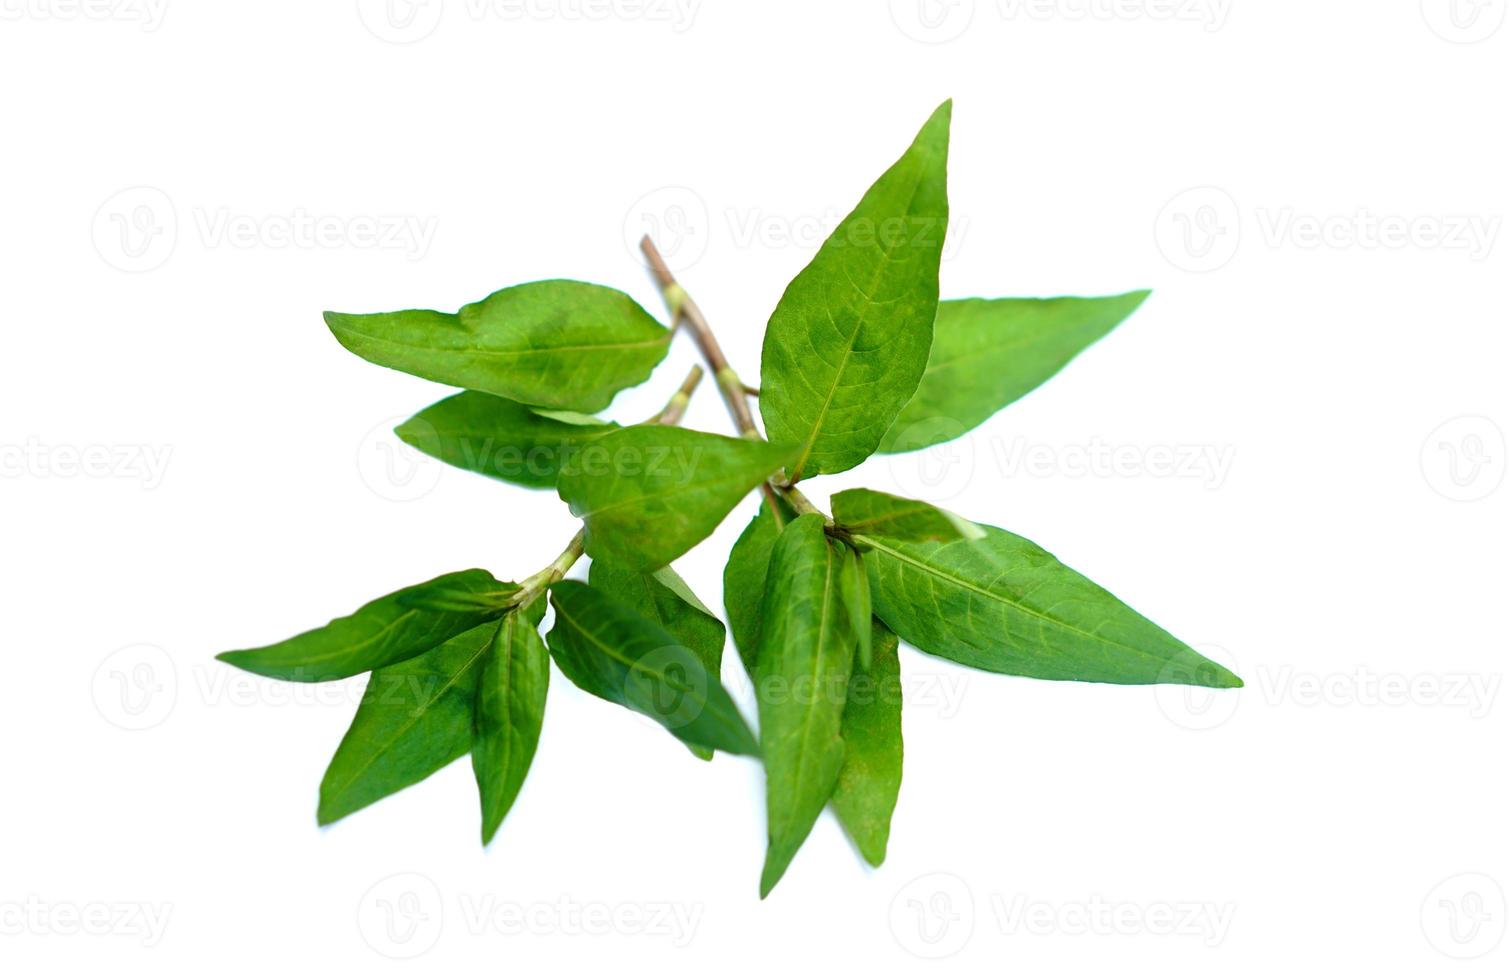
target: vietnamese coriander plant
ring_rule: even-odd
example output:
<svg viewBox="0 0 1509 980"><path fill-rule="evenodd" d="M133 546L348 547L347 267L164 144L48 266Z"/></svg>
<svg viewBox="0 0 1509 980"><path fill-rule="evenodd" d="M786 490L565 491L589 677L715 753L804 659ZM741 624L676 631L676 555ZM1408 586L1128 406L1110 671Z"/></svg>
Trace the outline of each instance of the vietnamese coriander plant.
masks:
<svg viewBox="0 0 1509 980"><path fill-rule="evenodd" d="M470 754L480 794L483 843L491 840L519 794L540 736L551 662L582 690L655 719L702 759L719 752L760 758L766 775L767 845L760 895L774 887L827 805L871 865L883 861L902 774L900 639L921 651L987 671L1051 680L1240 687L1240 678L1201 656L1027 539L926 504L867 489L842 490L823 514L797 487L805 478L848 470L874 454L918 450L964 433L1040 384L1138 308L1146 292L1098 298L939 300L939 269L948 217L946 179L951 103L943 104L788 287L766 327L758 388L748 385L727 361L704 316L647 238L642 247L671 313L669 330L621 291L564 279L508 287L459 310L324 315L343 346L369 361L461 389L397 428L404 442L451 465L528 487L555 490L582 525L557 558L516 583L477 569L456 572L386 595L327 625L273 645L221 654L222 660L260 676L319 683L371 672L362 702L321 783L318 820L328 825ZM733 437L676 428L703 372L695 368L657 417L625 426L594 417L621 391L646 381L681 328L694 339L737 430ZM726 628L671 567L753 492L762 507L731 549L722 584L728 628L758 701L757 735L719 679ZM585 582L565 578L584 553L592 559ZM542 638L547 600L554 623Z"/></svg>

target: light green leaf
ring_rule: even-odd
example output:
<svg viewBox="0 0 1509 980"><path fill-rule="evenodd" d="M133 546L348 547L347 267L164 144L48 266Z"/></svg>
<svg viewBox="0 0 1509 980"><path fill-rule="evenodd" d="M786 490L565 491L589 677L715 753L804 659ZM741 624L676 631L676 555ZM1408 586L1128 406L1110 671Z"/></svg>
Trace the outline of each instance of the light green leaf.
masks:
<svg viewBox="0 0 1509 980"><path fill-rule="evenodd" d="M394 430L403 441L418 450L459 468L530 488L554 488L560 470L581 446L617 427L607 422L564 421L560 415L582 419L591 418L570 413L537 413L522 404L484 392L466 391L445 399L420 412Z"/></svg>
<svg viewBox="0 0 1509 980"><path fill-rule="evenodd" d="M812 261L788 287L769 322L763 344L760 409L770 440L799 446L789 478L845 471L871 455L916 389L927 363L938 302L938 275L948 218L946 179L951 103L944 103L926 123L907 152L870 189L853 212L835 230Z"/></svg>
<svg viewBox="0 0 1509 980"><path fill-rule="evenodd" d="M771 552L783 526L796 516L784 504L780 504L780 524L772 515L769 502L764 500L759 511L733 546L724 571L724 603L730 631L747 672L752 678L761 624L762 607Z"/></svg>
<svg viewBox="0 0 1509 980"><path fill-rule="evenodd" d="M486 392L529 405L594 413L606 407L617 392L645 381L666 353L672 335L629 296L608 287L567 280L550 280L506 288L453 314L422 310L362 315L327 312L324 320L344 347L371 362L445 384Z"/></svg>
<svg viewBox="0 0 1509 980"><path fill-rule="evenodd" d="M791 450L751 439L736 439L667 426L639 425L614 431L584 446L558 478L558 493L586 526L585 552L595 559L609 560L631 569L663 568L713 532L730 510L747 494L790 460Z"/></svg>
<svg viewBox="0 0 1509 980"><path fill-rule="evenodd" d="M589 584L660 627L693 653L702 663L709 677L719 677L726 632L724 625L696 597L682 578L670 566L654 571L633 570L605 561L594 560L589 571ZM701 758L710 759L713 750L694 745L691 750Z"/></svg>
<svg viewBox="0 0 1509 980"><path fill-rule="evenodd" d="M1241 680L1220 665L1214 664L1030 541L998 528L983 526L987 537L977 541L905 542L862 535L854 539L865 551L876 615L907 643L923 651L988 671L1039 678L1125 684L1179 683L1210 687L1241 687Z"/></svg>
<svg viewBox="0 0 1509 980"><path fill-rule="evenodd" d="M857 669L851 674L841 730L846 752L831 802L841 824L868 863L877 867L884 861L891 823L901 784L903 755L901 719L902 699L897 637L881 623L872 620L874 655L870 669Z"/></svg>
<svg viewBox="0 0 1509 980"><path fill-rule="evenodd" d="M788 524L773 548L755 671L762 747L766 770L768 847L760 885L762 898L777 884L833 793L845 752L840 730L849 680L859 640L838 581L849 558L846 546L827 537L821 517L807 513Z"/></svg>
<svg viewBox="0 0 1509 980"><path fill-rule="evenodd" d="M252 673L291 681L312 682L336 680L394 664L419 655L481 623L497 618L518 587L499 582L488 572L477 569L443 575L426 583L400 590L366 604L350 615L271 646L222 653L217 658Z"/></svg>
<svg viewBox="0 0 1509 980"><path fill-rule="evenodd" d="M318 819L321 825L329 824L425 778L467 753L472 743L473 708L483 661L497 631L497 624L490 622L474 627L418 657L372 673L353 722L334 755L321 783Z"/></svg>
<svg viewBox="0 0 1509 980"><path fill-rule="evenodd" d="M699 658L662 628L599 590L580 582L564 581L551 587L551 602L556 612L556 621L547 638L550 653L564 674L582 690L655 719L689 746L708 747L742 755L758 755L759 745L716 675L710 675Z"/></svg>
<svg viewBox="0 0 1509 980"><path fill-rule="evenodd" d="M866 489L850 489L835 494L831 501L835 522L850 535L870 534L904 541L942 541L983 538L986 534L980 527L951 512L926 503Z"/></svg>
<svg viewBox="0 0 1509 980"><path fill-rule="evenodd" d="M1096 298L1011 299L946 301L940 304L928 363L919 387L894 422L878 450L886 454L920 449L961 436L1049 379L1079 353L1131 315L1149 294L1145 290Z"/></svg>
<svg viewBox="0 0 1509 980"><path fill-rule="evenodd" d="M549 655L537 629L545 608L543 598L526 610L510 611L496 630L485 656L476 693L471 742L472 762L481 804L483 845L491 841L519 794L538 745L548 689Z"/></svg>

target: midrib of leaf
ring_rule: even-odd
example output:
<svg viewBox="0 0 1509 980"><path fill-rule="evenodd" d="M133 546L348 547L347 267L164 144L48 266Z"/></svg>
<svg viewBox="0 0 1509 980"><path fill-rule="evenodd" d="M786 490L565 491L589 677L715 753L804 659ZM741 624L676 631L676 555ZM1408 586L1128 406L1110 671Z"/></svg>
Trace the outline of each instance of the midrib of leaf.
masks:
<svg viewBox="0 0 1509 980"><path fill-rule="evenodd" d="M422 610L415 608L409 608L382 628L375 634L322 655L318 655L300 662L305 665L323 663L343 656L353 651L376 644L384 637L410 618Z"/></svg>
<svg viewBox="0 0 1509 980"><path fill-rule="evenodd" d="M811 671L812 691L817 692L823 660L823 648L831 603L833 568L834 564L830 546L825 539L820 542L823 548L825 564L823 600L820 612L816 654ZM801 747L798 757L796 783L799 787L805 784L809 743L818 699L815 694L808 707L802 728Z"/></svg>
<svg viewBox="0 0 1509 980"><path fill-rule="evenodd" d="M635 349L658 346L668 342L668 338L655 338L642 341L584 345L543 346L512 350L491 350L474 347L429 347L362 332L348 327L342 327L346 332L366 340L411 350L474 354L494 358L518 358L544 354L571 353Z"/></svg>
<svg viewBox="0 0 1509 980"><path fill-rule="evenodd" d="M793 483L798 481L813 448L834 396L838 389L859 333L868 321L868 312L878 305L871 295L878 287L881 278L892 262L898 244L881 247L883 259L873 274L870 290L860 290L860 295L864 298L863 313L857 317L856 326L846 342L845 349L822 406L810 430L798 460L793 466L791 479ZM910 214L922 183L922 176L920 172L912 184L904 214ZM858 285L849 279L849 284L857 289ZM832 313L829 309L828 316L832 321Z"/></svg>
<svg viewBox="0 0 1509 980"><path fill-rule="evenodd" d="M458 671L451 675L434 696L409 715L409 721L397 728L390 739L381 743L378 750L370 754L368 758L333 795L344 795L361 775L365 773L369 767L396 744L402 736L412 729L459 680L477 661L491 645L490 639L480 647Z"/></svg>
<svg viewBox="0 0 1509 980"><path fill-rule="evenodd" d="M847 523L843 525L845 529L852 530L878 524L901 517L905 517L917 514L924 514L936 509L930 505L920 503L914 506L880 514L852 523Z"/></svg>
<svg viewBox="0 0 1509 980"><path fill-rule="evenodd" d="M685 686L676 686L661 670L651 670L645 667L641 661L630 660L623 657L612 647L599 640L598 635L588 631L580 621L573 617L557 604L557 615L568 623L611 659L622 664L632 671L638 665L639 670L679 690L685 690Z"/></svg>
<svg viewBox="0 0 1509 980"><path fill-rule="evenodd" d="M856 540L892 556L902 562L966 590L1009 606L1027 616L1054 626L1095 642L1122 649L1154 664L1163 663L1161 659L1141 649L1110 638L1087 632L1078 627L1022 605L1009 597L1001 595L950 574L936 567L887 547L873 538L865 536L856 536Z"/></svg>

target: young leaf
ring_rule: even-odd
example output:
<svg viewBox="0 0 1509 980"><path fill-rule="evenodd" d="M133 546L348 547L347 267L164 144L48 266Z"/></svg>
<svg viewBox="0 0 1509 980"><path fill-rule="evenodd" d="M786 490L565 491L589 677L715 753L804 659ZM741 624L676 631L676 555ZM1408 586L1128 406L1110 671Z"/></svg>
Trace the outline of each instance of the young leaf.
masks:
<svg viewBox="0 0 1509 980"><path fill-rule="evenodd" d="M980 527L951 512L926 503L866 489L849 489L834 495L831 502L836 523L852 536L869 534L904 541L943 541L984 538L984 532Z"/></svg>
<svg viewBox="0 0 1509 980"><path fill-rule="evenodd" d="M490 842L515 801L528 772L539 741L549 681L549 656L537 628L544 611L543 598L527 610L512 610L496 629L485 656L476 693L472 730L471 754L481 803L483 845Z"/></svg>
<svg viewBox="0 0 1509 980"><path fill-rule="evenodd" d="M791 460L791 450L756 440L731 438L666 426L644 425L616 430L584 447L560 475L557 492L586 526L585 552L595 559L610 560L631 569L658 569L669 564L711 533L740 499Z"/></svg>
<svg viewBox="0 0 1509 980"><path fill-rule="evenodd" d="M589 573L589 584L660 627L693 653L702 663L709 677L719 677L726 632L724 625L695 596L682 578L670 566L651 572L627 569L605 561L593 561ZM710 759L713 750L693 745L692 751L701 758Z"/></svg>
<svg viewBox="0 0 1509 980"><path fill-rule="evenodd" d="M465 391L445 399L420 412L394 430L401 440L418 450L459 468L530 488L554 488L561 468L579 447L617 427L595 419L595 424L561 420L558 413L538 413L519 403L483 392Z"/></svg>
<svg viewBox="0 0 1509 980"><path fill-rule="evenodd" d="M946 179L951 103L944 103L926 123L907 152L870 189L853 212L835 230L812 261L788 287L769 322L763 343L760 409L770 439L799 446L790 478L845 471L870 456L916 389L927 363L938 302L938 274L948 217Z"/></svg>
<svg viewBox="0 0 1509 980"><path fill-rule="evenodd" d="M845 755L840 730L848 684L858 642L839 582L848 557L846 546L827 537L821 517L808 513L789 523L773 547L755 670L762 748L766 769L768 847L760 885L762 899L775 886L831 797Z"/></svg>
<svg viewBox="0 0 1509 980"><path fill-rule="evenodd" d="M643 382L666 353L672 335L625 293L607 287L568 280L549 280L503 289L452 314L423 310L361 315L326 312L325 321L343 347L371 362L445 384L486 392L529 405L592 412L604 409L619 391Z"/></svg>
<svg viewBox="0 0 1509 980"><path fill-rule="evenodd" d="M833 808L842 826L868 863L877 867L884 861L892 816L898 798L902 774L902 700L897 637L881 623L872 620L874 656L871 668L855 670L851 677L840 731L846 751L832 798Z"/></svg>
<svg viewBox="0 0 1509 980"><path fill-rule="evenodd" d="M987 671L1039 678L1125 684L1183 683L1209 687L1240 687L1242 682L1231 672L1205 658L1030 541L995 527L984 526L985 539L919 543L864 536L855 539L866 551L876 615L906 642L921 650Z"/></svg>
<svg viewBox="0 0 1509 980"><path fill-rule="evenodd" d="M1115 296L1088 298L966 300L942 302L939 307L932 347L922 381L880 444L879 453L895 453L919 449L960 436L1048 380L1079 353L1131 315L1149 294L1145 290Z"/></svg>
<svg viewBox="0 0 1509 980"><path fill-rule="evenodd" d="M858 662L864 669L869 669L872 663L872 602L867 574L862 556L856 548L846 547L844 551L845 561L840 571L839 586L844 608L850 617L854 633L858 639L857 654Z"/></svg>
<svg viewBox="0 0 1509 980"><path fill-rule="evenodd" d="M496 623L488 622L469 630L421 656L371 674L354 720L337 750L321 782L318 821L323 827L425 778L467 753L472 741L473 707L483 660L497 632Z"/></svg>
<svg viewBox="0 0 1509 980"><path fill-rule="evenodd" d="M582 690L653 718L690 746L707 747L744 755L758 755L759 745L716 675L709 675L701 660L662 628L598 590L579 582L563 581L550 588L557 619L546 640L551 654L564 674Z"/></svg>
<svg viewBox="0 0 1509 980"><path fill-rule="evenodd" d="M762 607L771 552L784 524L794 519L795 515L784 504L780 504L780 524L772 514L769 501L765 501L732 548L724 572L724 603L730 631L747 672L752 678L761 624Z"/></svg>
<svg viewBox="0 0 1509 980"><path fill-rule="evenodd" d="M494 579L488 572L477 569L443 575L427 583L400 590L366 604L350 615L271 646L223 653L217 658L252 673L291 681L312 682L335 680L374 670L412 658L488 620L495 620L517 587Z"/></svg>

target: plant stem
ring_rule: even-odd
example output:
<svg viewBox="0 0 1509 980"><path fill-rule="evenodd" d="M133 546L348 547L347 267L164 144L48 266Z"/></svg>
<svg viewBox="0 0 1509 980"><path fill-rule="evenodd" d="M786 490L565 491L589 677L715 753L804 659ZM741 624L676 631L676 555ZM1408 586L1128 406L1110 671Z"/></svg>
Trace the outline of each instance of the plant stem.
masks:
<svg viewBox="0 0 1509 980"><path fill-rule="evenodd" d="M553 584L562 580L584 553L585 531L584 525L576 533L564 550L549 565L522 581L514 602L516 608L527 608ZM701 366L694 365L681 385L661 411L643 424L676 426L683 418L691 397L703 378L704 372Z"/></svg>
<svg viewBox="0 0 1509 980"><path fill-rule="evenodd" d="M706 363L717 381L723 400L741 436L747 438L762 438L756 426L747 400L749 389L729 363L699 306L677 281L650 237L646 235L641 242L641 248L673 318L673 326L684 323L689 327Z"/></svg>

